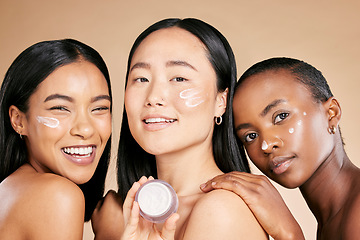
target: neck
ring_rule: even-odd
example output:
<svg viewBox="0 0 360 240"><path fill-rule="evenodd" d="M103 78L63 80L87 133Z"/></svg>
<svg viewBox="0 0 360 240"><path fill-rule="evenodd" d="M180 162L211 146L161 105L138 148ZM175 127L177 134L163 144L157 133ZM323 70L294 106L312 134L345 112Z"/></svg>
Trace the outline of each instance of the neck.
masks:
<svg viewBox="0 0 360 240"><path fill-rule="evenodd" d="M209 144L202 144L190 147L177 152L170 153L156 156L157 172L159 178L169 183L175 190L179 196L186 196L201 193L200 184L205 182L213 177L222 173L215 163L212 151L211 143Z"/></svg>
<svg viewBox="0 0 360 240"><path fill-rule="evenodd" d="M324 225L328 222L341 210L348 195L351 190L351 184L349 184L350 178L348 173L356 167L351 163L344 150L341 141L338 142L329 156L319 167L316 171L300 188L300 190L306 201L310 209L313 213L318 222L320 227Z"/></svg>

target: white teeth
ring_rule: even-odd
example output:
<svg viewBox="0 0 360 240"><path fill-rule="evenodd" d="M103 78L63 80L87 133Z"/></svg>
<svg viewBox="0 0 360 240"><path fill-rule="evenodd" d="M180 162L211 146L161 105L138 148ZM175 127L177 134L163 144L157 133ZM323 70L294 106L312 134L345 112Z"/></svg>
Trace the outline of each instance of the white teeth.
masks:
<svg viewBox="0 0 360 240"><path fill-rule="evenodd" d="M63 151L68 154L74 154L81 155L90 156L93 151L93 148L91 147L73 147L69 148L64 148Z"/></svg>
<svg viewBox="0 0 360 240"><path fill-rule="evenodd" d="M162 118L148 118L150 119L145 119L145 123L171 123L175 121L174 119L169 120Z"/></svg>

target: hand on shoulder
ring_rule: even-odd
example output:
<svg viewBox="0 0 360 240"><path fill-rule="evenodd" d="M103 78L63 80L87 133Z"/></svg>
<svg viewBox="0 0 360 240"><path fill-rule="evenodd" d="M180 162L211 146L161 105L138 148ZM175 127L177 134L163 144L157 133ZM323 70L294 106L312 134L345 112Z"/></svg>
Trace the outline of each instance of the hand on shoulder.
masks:
<svg viewBox="0 0 360 240"><path fill-rule="evenodd" d="M258 175L242 172L232 172L226 174L220 175L212 179L205 184L201 186L202 190L205 192L211 191L213 189L224 189L232 192L238 195L247 205L267 233L275 239L304 239L302 231L299 225L289 210L277 189L273 186L267 177L263 175Z"/></svg>
<svg viewBox="0 0 360 240"><path fill-rule="evenodd" d="M202 196L195 205L190 216L184 236L184 239L239 239L240 236L247 239L267 239L267 235L257 221L250 210L241 198L232 192L220 189L208 193ZM200 228L203 231L199 231Z"/></svg>

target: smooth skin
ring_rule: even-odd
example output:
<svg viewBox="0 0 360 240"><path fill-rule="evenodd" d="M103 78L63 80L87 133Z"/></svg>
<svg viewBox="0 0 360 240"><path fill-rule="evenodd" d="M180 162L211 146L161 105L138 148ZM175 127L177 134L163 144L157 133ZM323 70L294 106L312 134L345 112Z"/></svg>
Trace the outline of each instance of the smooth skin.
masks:
<svg viewBox="0 0 360 240"><path fill-rule="evenodd" d="M216 166L212 153L212 136L214 125L214 117L220 116L224 113L226 105L226 92L218 92L216 85L216 75L208 59L203 45L197 38L187 31L174 27L156 31L148 36L139 46L132 59L125 96L125 107L127 111L130 130L138 144L148 152L155 155L158 173L158 178L164 180L173 186L179 197L179 208L178 213L180 217L176 225L175 239L237 239L241 235L254 239L266 239L265 234L244 202L234 194L223 190L215 191L204 195L197 186L207 178L215 176L222 172ZM199 104L189 106L187 100L182 98L184 91L193 91L200 92L196 99L202 99ZM167 120L148 124L155 118L161 118ZM155 229L161 229L160 225Z"/></svg>
<svg viewBox="0 0 360 240"><path fill-rule="evenodd" d="M250 158L263 173L280 184L288 188L299 187L302 194L318 222L317 239L360 239L360 170L349 159L345 153L339 131L332 133L328 129L335 125L337 131L341 116L341 109L337 100L333 97L322 103L315 102L309 91L286 70L271 70L248 77L237 90L234 99L234 115L237 134L242 141ZM276 190L265 177L239 173L231 173L216 178L201 186L204 191L208 191L214 188L223 188L237 193L248 205L266 231L275 239L304 238L299 227Z"/></svg>
<svg viewBox="0 0 360 240"><path fill-rule="evenodd" d="M9 110L11 123L15 131L22 135L28 150L28 162L22 166L0 183L0 235L2 239L82 239L85 205L84 197L81 190L76 184L86 183L93 175L111 132L111 119L109 90L105 78L95 65L86 61L79 61L58 68L43 81L29 99L29 109L26 114L20 111L15 106L11 106ZM65 152L65 148L78 148L92 147L93 153L89 156L76 156ZM49 127L38 121L38 116L58 119L60 124L56 127Z"/></svg>
<svg viewBox="0 0 360 240"><path fill-rule="evenodd" d="M214 118L222 115L225 111L226 105L227 91L219 92L216 85L216 74L207 57L206 49L200 40L190 33L177 27L173 27L155 31L143 40L133 55L125 94L125 104L130 130L135 139L144 150L156 157L157 170L158 178L167 182L173 187L179 197L179 206L177 214L172 215L164 225L150 223L140 217L137 203L133 201L135 191L145 179L140 179L129 192L124 204L124 221L126 225L124 239L134 239L132 233L142 239L151 239L155 236L160 239L239 239L239 236L244 236L248 239L267 239L267 236L244 201L235 194L224 190L218 190L205 194L198 187L201 183L222 173L215 163L212 151L212 136L215 123ZM106 210L112 207L101 206Z"/></svg>

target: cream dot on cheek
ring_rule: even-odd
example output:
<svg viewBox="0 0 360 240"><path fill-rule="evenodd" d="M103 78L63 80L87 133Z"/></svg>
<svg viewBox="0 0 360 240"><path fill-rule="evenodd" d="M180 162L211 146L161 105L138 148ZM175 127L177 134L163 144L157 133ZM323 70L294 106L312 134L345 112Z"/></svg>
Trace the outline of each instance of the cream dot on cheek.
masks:
<svg viewBox="0 0 360 240"><path fill-rule="evenodd" d="M294 133L294 128L290 128L289 131L290 134Z"/></svg>

